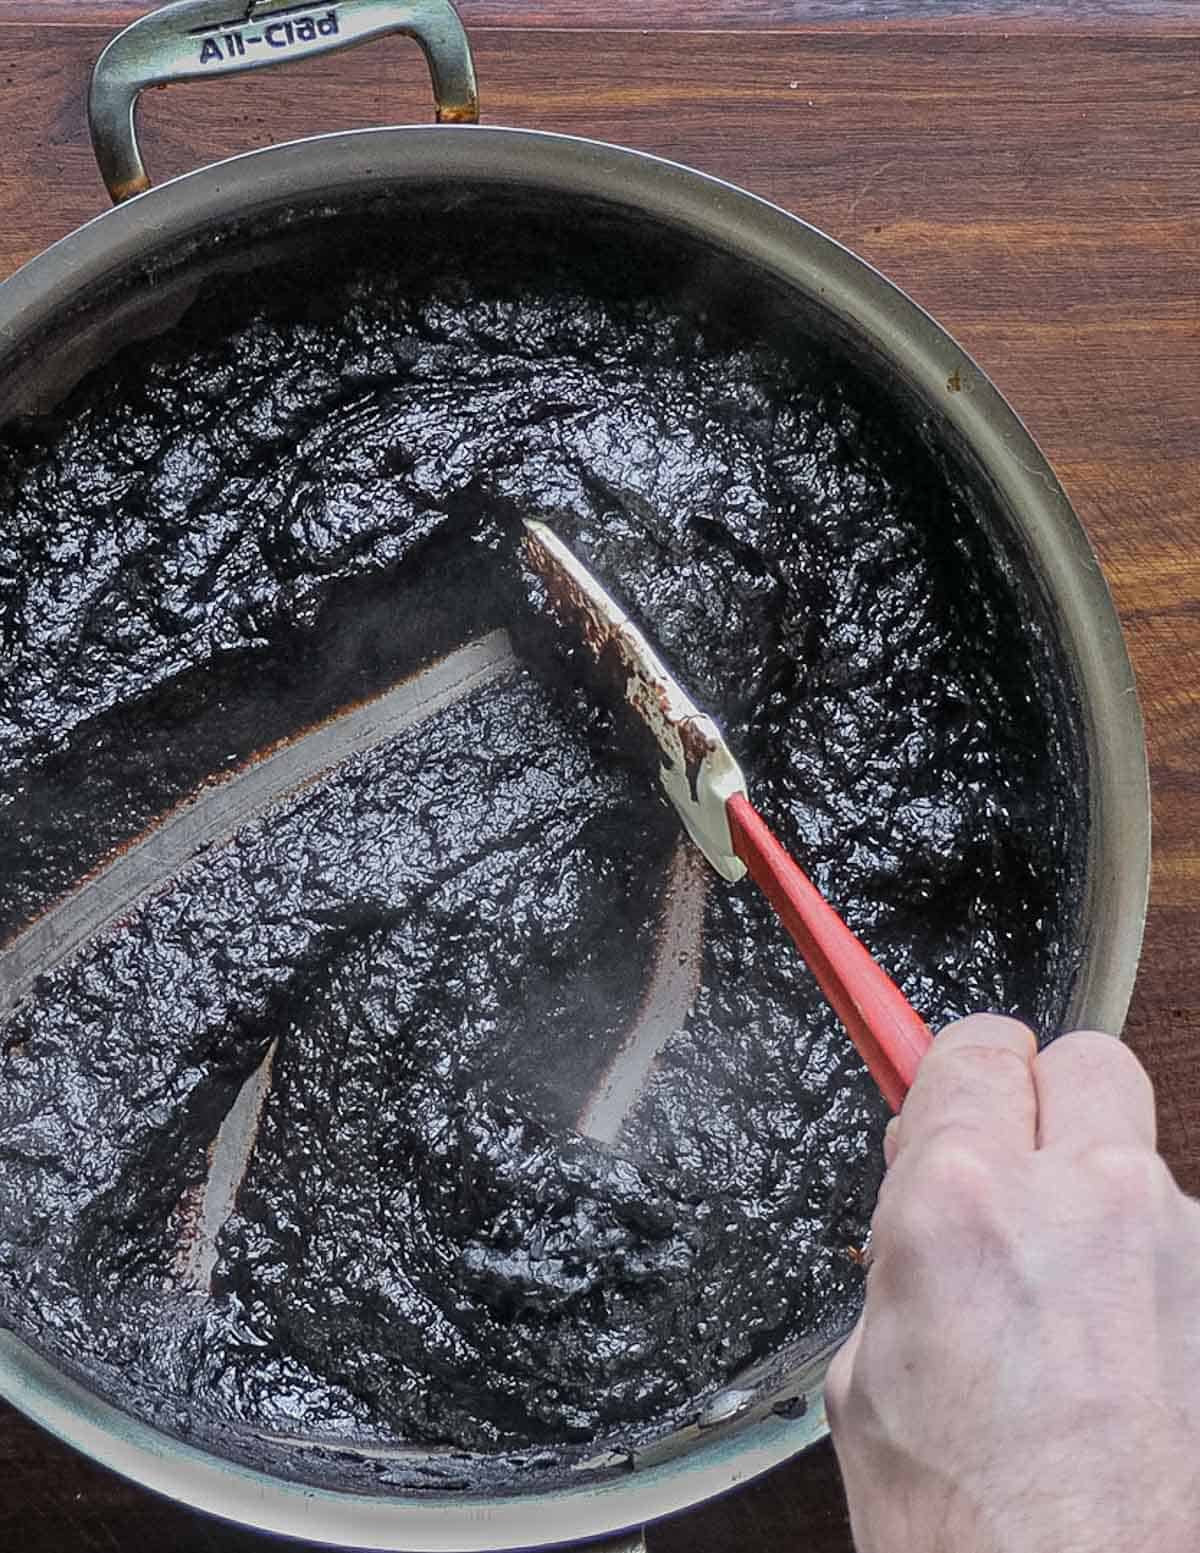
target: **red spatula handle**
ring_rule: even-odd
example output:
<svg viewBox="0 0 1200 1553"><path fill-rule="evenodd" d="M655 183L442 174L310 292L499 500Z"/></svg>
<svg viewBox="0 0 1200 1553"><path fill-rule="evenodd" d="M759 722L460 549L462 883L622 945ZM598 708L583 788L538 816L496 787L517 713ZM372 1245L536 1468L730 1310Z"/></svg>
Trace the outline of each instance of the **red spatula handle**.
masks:
<svg viewBox="0 0 1200 1553"><path fill-rule="evenodd" d="M898 1112L932 1038L928 1028L898 988L780 844L750 802L741 794L730 797L726 805L734 849L785 925L833 1009L837 1013L891 1108Z"/></svg>

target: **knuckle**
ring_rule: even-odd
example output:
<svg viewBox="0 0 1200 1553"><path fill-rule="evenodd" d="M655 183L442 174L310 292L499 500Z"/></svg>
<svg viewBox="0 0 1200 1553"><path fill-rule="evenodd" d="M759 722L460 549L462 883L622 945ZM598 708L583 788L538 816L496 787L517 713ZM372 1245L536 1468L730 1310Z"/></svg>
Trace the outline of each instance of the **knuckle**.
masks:
<svg viewBox="0 0 1200 1553"><path fill-rule="evenodd" d="M1038 1057L1039 1064L1054 1064L1065 1061L1077 1062L1090 1071L1108 1072L1124 1089L1142 1094L1152 1094L1153 1086L1145 1068L1131 1049L1116 1037L1096 1030L1084 1029L1067 1033L1054 1040Z"/></svg>
<svg viewBox="0 0 1200 1553"><path fill-rule="evenodd" d="M886 1202L887 1223L884 1227L888 1242L918 1250L931 1239L943 1237L949 1229L961 1229L982 1223L992 1216L995 1188L991 1168L966 1135L948 1125L935 1134L908 1161L904 1172L897 1171Z"/></svg>
<svg viewBox="0 0 1200 1553"><path fill-rule="evenodd" d="M942 1049L948 1052L958 1048L969 1050L1004 1050L1026 1062L1036 1047L1036 1040L1029 1027L1015 1018L995 1013L977 1013L954 1022L941 1030L934 1043L934 1050Z"/></svg>
<svg viewBox="0 0 1200 1553"><path fill-rule="evenodd" d="M929 1141L920 1159L921 1190L946 1210L965 1208L970 1211L990 1200L992 1177L990 1167L970 1141L952 1127L946 1126Z"/></svg>
<svg viewBox="0 0 1200 1553"><path fill-rule="evenodd" d="M1013 1047L978 1043L959 1042L944 1052L943 1061L948 1067L967 1068L978 1073L986 1072L989 1079L994 1080L998 1077L1004 1081L1027 1087L1029 1082L1029 1064L1027 1058Z"/></svg>
<svg viewBox="0 0 1200 1553"><path fill-rule="evenodd" d="M1121 1215L1146 1213L1156 1206L1170 1177L1162 1158L1148 1149L1118 1144L1097 1144L1086 1150L1080 1161L1089 1189L1099 1207L1107 1214Z"/></svg>
<svg viewBox="0 0 1200 1553"><path fill-rule="evenodd" d="M921 1088L920 1103L916 1108L924 1127L936 1126L941 1116L967 1110L977 1114L981 1108L1009 1104L1018 1096L1031 1107L1033 1103L1032 1069L1028 1055L1012 1046L965 1040L942 1046L943 1037L939 1037L918 1072L914 1090Z"/></svg>

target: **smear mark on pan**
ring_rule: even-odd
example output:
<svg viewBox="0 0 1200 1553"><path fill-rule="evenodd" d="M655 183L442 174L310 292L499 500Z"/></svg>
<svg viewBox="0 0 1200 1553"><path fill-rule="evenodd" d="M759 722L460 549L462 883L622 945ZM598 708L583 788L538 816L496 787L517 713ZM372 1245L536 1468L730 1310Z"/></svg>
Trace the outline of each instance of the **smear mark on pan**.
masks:
<svg viewBox="0 0 1200 1553"><path fill-rule="evenodd" d="M211 1294L212 1275L218 1259L218 1236L235 1207L237 1195L244 1179L271 1084L273 1064L279 1038L272 1042L259 1066L247 1077L208 1150L209 1171L203 1185L181 1205L184 1229L175 1271L178 1286L187 1292L204 1295Z"/></svg>
<svg viewBox="0 0 1200 1553"><path fill-rule="evenodd" d="M356 754L379 745L510 672L517 662L508 633L499 629L465 645L379 696L357 705L307 731L216 784L207 785L40 918L0 953L0 1019L8 1017L31 991L37 978L53 971L85 943L112 928L144 900L182 873L192 861L257 815Z"/></svg>
<svg viewBox="0 0 1200 1553"><path fill-rule="evenodd" d="M671 859L665 885L655 961L638 1016L577 1121L577 1131L602 1143L615 1143L666 1042L684 1026L698 992L702 970L704 918L710 872L703 855L685 838L681 838Z"/></svg>

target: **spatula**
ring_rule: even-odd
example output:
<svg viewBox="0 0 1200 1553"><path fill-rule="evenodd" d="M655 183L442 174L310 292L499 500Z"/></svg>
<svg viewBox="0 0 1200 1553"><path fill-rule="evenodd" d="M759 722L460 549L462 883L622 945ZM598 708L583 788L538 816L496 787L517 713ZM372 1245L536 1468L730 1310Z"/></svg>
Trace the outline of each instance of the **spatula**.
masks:
<svg viewBox="0 0 1200 1553"><path fill-rule="evenodd" d="M732 882L748 873L773 906L893 1110L899 1111L932 1035L896 985L776 839L748 798L744 776L715 721L696 706L625 611L547 524L526 519L525 552L531 568L542 578L551 607L566 626L576 629L597 663L622 686L626 701L653 738L661 755L660 781L691 837L717 873Z"/></svg>

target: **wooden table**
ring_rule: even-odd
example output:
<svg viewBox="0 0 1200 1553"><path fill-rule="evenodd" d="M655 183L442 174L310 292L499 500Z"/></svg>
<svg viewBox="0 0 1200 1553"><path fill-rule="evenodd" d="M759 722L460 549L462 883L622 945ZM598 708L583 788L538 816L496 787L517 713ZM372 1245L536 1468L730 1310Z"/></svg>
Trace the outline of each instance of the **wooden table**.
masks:
<svg viewBox="0 0 1200 1553"><path fill-rule="evenodd" d="M1200 1188L1200 685L1200 7L1190 0L641 0L460 0L475 46L485 119L615 140L707 169L799 213L875 263L941 320L978 359L1025 418L1062 478L1102 557L1129 637L1147 722L1154 788L1155 866L1143 966L1127 1034L1158 1083L1163 1148L1183 1185ZM83 125L88 70L113 28L145 7L94 0L0 0L0 276L106 205ZM324 129L428 118L428 88L417 51L393 40L271 76L175 88L147 103L143 146L156 178L241 149ZM0 1411L0 1544L27 1553L117 1553L144 1548L237 1553L277 1546L170 1506L86 1464L7 1409ZM651 1552L847 1553L851 1546L833 1452L823 1447L760 1483L650 1534Z"/></svg>

